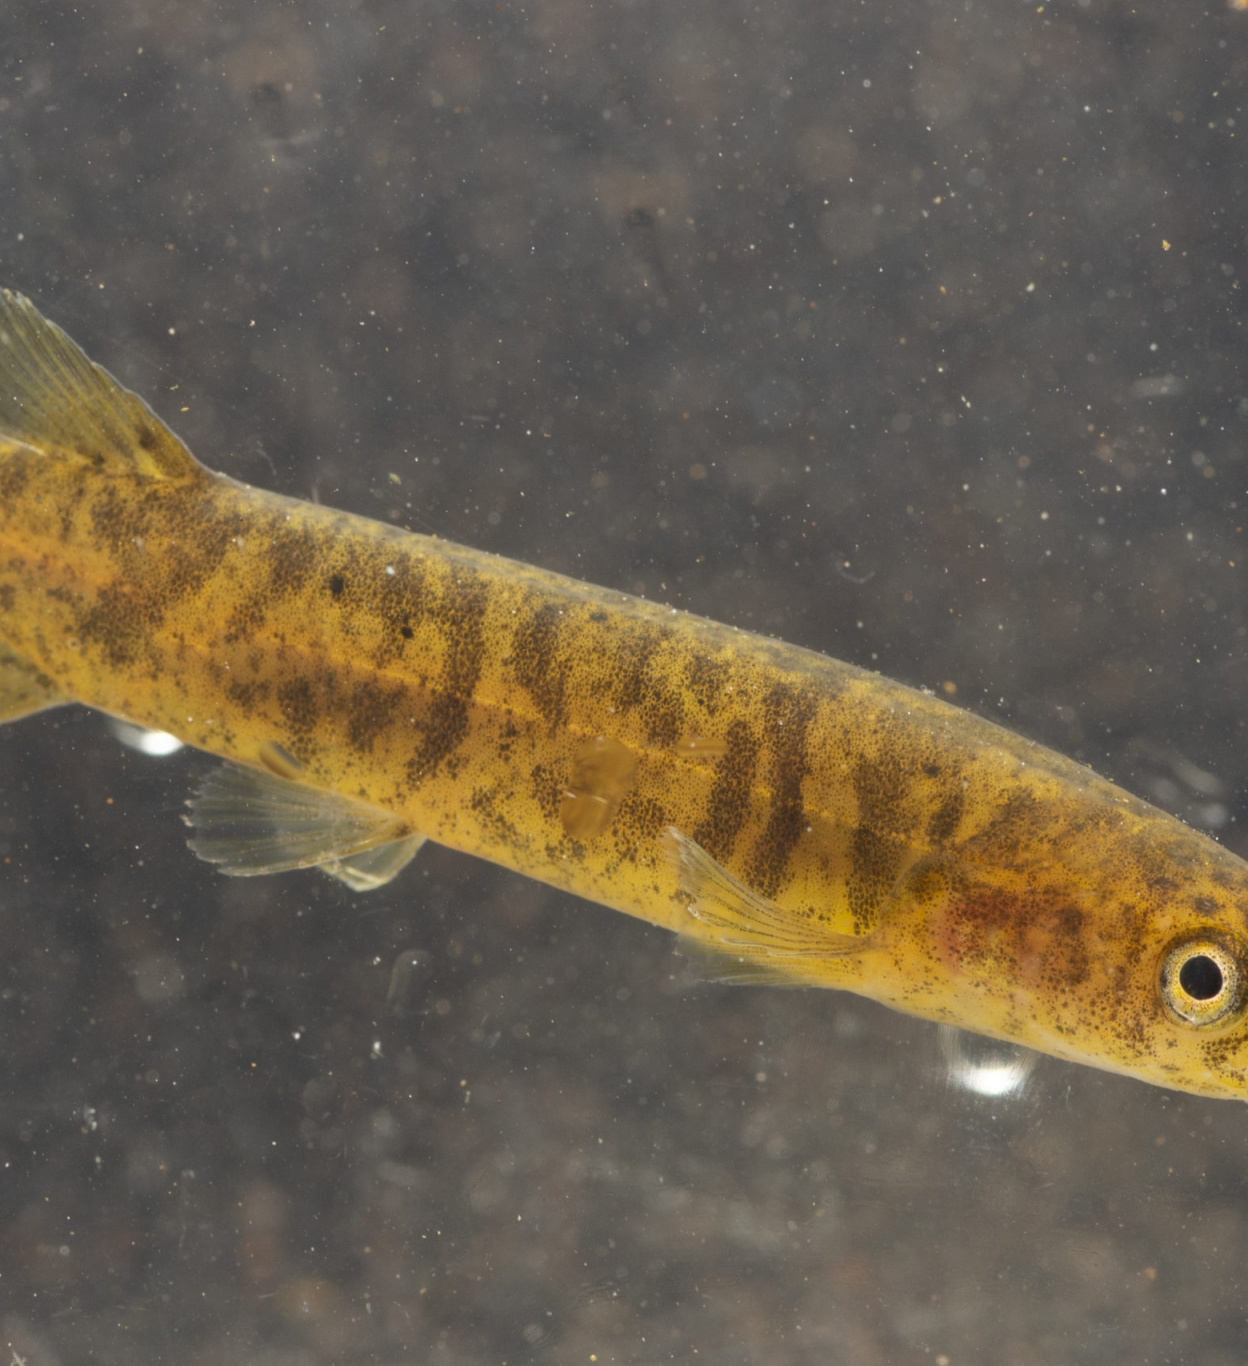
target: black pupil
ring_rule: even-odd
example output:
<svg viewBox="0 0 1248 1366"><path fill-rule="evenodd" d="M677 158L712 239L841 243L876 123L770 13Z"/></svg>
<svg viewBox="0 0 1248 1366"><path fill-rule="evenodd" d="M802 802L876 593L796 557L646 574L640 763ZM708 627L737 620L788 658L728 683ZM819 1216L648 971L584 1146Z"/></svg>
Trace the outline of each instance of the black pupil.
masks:
<svg viewBox="0 0 1248 1366"><path fill-rule="evenodd" d="M1218 964L1207 955L1197 954L1185 961L1179 971L1179 983L1187 995L1196 1001L1208 1001L1219 995L1223 988L1224 982L1223 972Z"/></svg>

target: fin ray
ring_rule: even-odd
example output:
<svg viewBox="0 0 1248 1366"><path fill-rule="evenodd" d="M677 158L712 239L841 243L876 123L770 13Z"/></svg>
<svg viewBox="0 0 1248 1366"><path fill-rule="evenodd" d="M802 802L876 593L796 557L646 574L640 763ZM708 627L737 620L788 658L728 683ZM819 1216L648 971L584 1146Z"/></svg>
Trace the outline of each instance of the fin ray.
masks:
<svg viewBox="0 0 1248 1366"><path fill-rule="evenodd" d="M681 933L691 956L714 980L796 985L817 980L813 965L819 960L859 953L871 946L871 937L842 934L783 909L741 883L696 842L674 827L668 827L661 838L664 854L677 873L690 920Z"/></svg>
<svg viewBox="0 0 1248 1366"><path fill-rule="evenodd" d="M355 858L379 846L408 840L411 834L399 816L368 803L228 762L209 775L189 803L190 813L184 818L196 833L188 843L198 856L231 876L253 876L331 864L342 867L326 869L333 875L376 877L365 862L363 874L355 872Z"/></svg>
<svg viewBox="0 0 1248 1366"><path fill-rule="evenodd" d="M681 936L676 950L685 960L691 973L701 981L734 986L749 985L796 988L822 984L812 971L803 971L795 962L786 965L697 940L686 934Z"/></svg>
<svg viewBox="0 0 1248 1366"><path fill-rule="evenodd" d="M318 865L321 871L341 882L356 892L371 891L391 881L415 856L427 840L423 835L412 835L385 842L356 854Z"/></svg>
<svg viewBox="0 0 1248 1366"><path fill-rule="evenodd" d="M73 456L119 473L135 473L155 478L203 477L206 473L177 436L159 419L146 403L92 361L58 326L43 317L25 296L0 289L0 443L27 447L36 451Z"/></svg>

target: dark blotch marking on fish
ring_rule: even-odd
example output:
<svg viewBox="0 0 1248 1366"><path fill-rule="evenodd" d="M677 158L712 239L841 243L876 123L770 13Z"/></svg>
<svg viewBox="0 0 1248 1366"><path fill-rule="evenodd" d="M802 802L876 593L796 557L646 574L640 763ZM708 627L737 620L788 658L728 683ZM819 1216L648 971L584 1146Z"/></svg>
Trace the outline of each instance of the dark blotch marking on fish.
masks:
<svg viewBox="0 0 1248 1366"><path fill-rule="evenodd" d="M270 683L254 680L242 680L232 676L224 685L227 696L241 707L252 710L269 696Z"/></svg>
<svg viewBox="0 0 1248 1366"><path fill-rule="evenodd" d="M1014 792L1005 797L998 812L984 827L969 839L959 843L959 848L987 861L1000 862L1013 862L1014 856L1038 835L1038 803L1029 792Z"/></svg>
<svg viewBox="0 0 1248 1366"><path fill-rule="evenodd" d="M412 622L419 623L429 610L428 575L423 561L405 553L395 554L389 546L381 546L377 557L362 566L362 581L370 585L370 606L378 615L382 628L371 659L374 668L383 669L403 654L403 642L416 637Z"/></svg>
<svg viewBox="0 0 1248 1366"><path fill-rule="evenodd" d="M634 791L624 798L612 829L616 850L620 858L628 862L635 862L641 845L655 840L670 822L670 817L659 802L652 798L639 795Z"/></svg>
<svg viewBox="0 0 1248 1366"><path fill-rule="evenodd" d="M1115 920L1112 927L1112 933L1109 937L1125 944L1138 944L1146 942L1151 916L1147 910L1130 901L1124 901L1117 909Z"/></svg>
<svg viewBox="0 0 1248 1366"><path fill-rule="evenodd" d="M903 765L893 757L886 732L882 743L875 751L860 758L853 769L852 781L857 799L859 824L851 839L851 868L847 883L847 893L856 933L865 933L875 925L880 905L895 885L903 862L903 847L900 838L906 830L905 815L908 778Z"/></svg>
<svg viewBox="0 0 1248 1366"><path fill-rule="evenodd" d="M451 756L470 731L469 706L480 675L485 645L484 623L490 588L475 573L459 572L452 592L445 593L429 609L428 616L441 632L447 645L440 677L434 685L431 704L419 723L421 738L416 753L406 766L407 779L414 788Z"/></svg>
<svg viewBox="0 0 1248 1366"><path fill-rule="evenodd" d="M764 703L769 722L766 750L769 782L772 794L766 826L757 842L747 870L747 881L752 889L767 897L774 897L782 885L792 852L804 833L806 820L802 797L802 784L810 769L809 728L818 711L818 698L809 687L785 681L769 690Z"/></svg>
<svg viewBox="0 0 1248 1366"><path fill-rule="evenodd" d="M93 534L100 543L127 547L137 537L145 536L150 530L141 501L135 498L131 490L124 491L113 482L105 480L93 485L90 514Z"/></svg>
<svg viewBox="0 0 1248 1366"><path fill-rule="evenodd" d="M896 893L903 899L917 909L927 907L949 892L955 884L956 878L938 857L928 856L907 869L897 884Z"/></svg>
<svg viewBox="0 0 1248 1366"><path fill-rule="evenodd" d="M377 681L370 679L356 686L348 699L346 717L348 742L357 753L364 754L370 753L376 739L391 723L403 694L403 689L386 689Z"/></svg>
<svg viewBox="0 0 1248 1366"><path fill-rule="evenodd" d="M879 743L868 747L856 760L852 773L852 782L857 800L860 823L882 834L899 835L907 830L906 810L910 795L910 777L904 762L904 737L899 737L901 744L894 743L893 726L885 724L878 733Z"/></svg>
<svg viewBox="0 0 1248 1366"><path fill-rule="evenodd" d="M346 581L343 575L336 573L330 576L327 586L330 593L334 598L338 598L342 596L346 586Z"/></svg>
<svg viewBox="0 0 1248 1366"><path fill-rule="evenodd" d="M683 682L688 690L712 718L715 714L721 702L724 690L731 677L731 670L729 665L706 654L699 653L690 659L683 671Z"/></svg>
<svg viewBox="0 0 1248 1366"><path fill-rule="evenodd" d="M198 516L193 508L186 522L195 526L194 549L190 553L183 551L183 541L190 539L189 535L176 537L179 552L174 573L168 578L168 590L163 596L165 607L172 607L176 601L198 594L205 582L217 572L236 531L236 521L232 518Z"/></svg>
<svg viewBox="0 0 1248 1366"><path fill-rule="evenodd" d="M482 828L501 843L519 853L527 849L529 839L498 809L500 794L492 787L477 787L468 797L467 805L479 818ZM504 805L508 794L504 794L502 798Z"/></svg>
<svg viewBox="0 0 1248 1366"><path fill-rule="evenodd" d="M1232 1035L1207 1039L1201 1044L1201 1052L1208 1066L1214 1071L1226 1073L1241 1079L1243 1075L1242 1070L1228 1067L1232 1060L1239 1061L1243 1047L1243 1038Z"/></svg>
<svg viewBox="0 0 1248 1366"><path fill-rule="evenodd" d="M126 668L153 656L152 627L164 615L153 611L149 603L117 585L108 585L100 590L93 605L81 615L78 630L80 639L98 646L107 665L115 669Z"/></svg>
<svg viewBox="0 0 1248 1366"><path fill-rule="evenodd" d="M620 652L617 670L611 681L611 701L621 711L631 711L651 701L654 694L654 687L648 676L650 663L663 644L665 632L646 622L629 628L627 649Z"/></svg>
<svg viewBox="0 0 1248 1366"><path fill-rule="evenodd" d="M942 848L948 843L954 834L961 819L965 805L965 794L960 784L947 795L928 821L927 834L930 843L937 848Z"/></svg>
<svg viewBox="0 0 1248 1366"><path fill-rule="evenodd" d="M311 739L318 723L320 710L313 688L306 678L295 677L284 682L277 688L277 701L283 718L298 741Z"/></svg>
<svg viewBox="0 0 1248 1366"><path fill-rule="evenodd" d="M1067 904L1056 908L1045 917L1042 930L1053 936L1054 950L1053 981L1055 986L1078 987L1085 983L1090 975L1085 912L1077 906Z"/></svg>
<svg viewBox="0 0 1248 1366"><path fill-rule="evenodd" d="M84 489L80 486L68 494L59 506L59 539L62 545L71 544L77 526L79 509L84 499Z"/></svg>
<svg viewBox="0 0 1248 1366"><path fill-rule="evenodd" d="M222 637L223 643L232 644L242 640L254 639L256 635L264 626L267 615L263 599L251 597L239 599L232 608L227 619Z"/></svg>
<svg viewBox="0 0 1248 1366"><path fill-rule="evenodd" d="M645 719L648 740L656 749L667 750L675 745L683 732L683 708L677 695L656 691L652 704L644 708L642 713Z"/></svg>
<svg viewBox="0 0 1248 1366"><path fill-rule="evenodd" d="M867 826L859 826L853 833L851 841L851 870L846 882L847 901L853 918L855 934L865 934L875 926L881 904L896 884L903 860L902 851L897 842Z"/></svg>
<svg viewBox="0 0 1248 1366"><path fill-rule="evenodd" d="M195 595L218 568L239 525L238 515L224 510L198 483L171 486L159 480L140 481L134 489L107 479L92 486L90 512L92 531L99 545L109 547L122 570L132 578L148 603L149 621L154 624L184 598Z"/></svg>
<svg viewBox="0 0 1248 1366"><path fill-rule="evenodd" d="M566 698L567 666L560 653L561 638L564 618L558 605L552 601L538 604L519 625L514 634L511 654L516 676L536 702L540 715L552 734L562 728L566 719Z"/></svg>
<svg viewBox="0 0 1248 1366"><path fill-rule="evenodd" d="M750 800L759 752L759 742L747 722L739 720L732 723L725 738L725 752L715 765L716 778L708 798L706 817L693 833L691 837L721 863L729 857L736 839L749 814Z"/></svg>
<svg viewBox="0 0 1248 1366"><path fill-rule="evenodd" d="M323 548L320 537L303 528L294 527L275 519L270 532L270 552L267 557L271 590L276 597L284 597L298 594L321 563ZM252 535L263 535L263 528L254 528Z"/></svg>
<svg viewBox="0 0 1248 1366"><path fill-rule="evenodd" d="M223 510L215 499L205 495L200 485L195 483L180 489L155 506L152 535L158 540L167 538L176 544L175 568L163 597L166 608L183 598L197 594L208 579L218 572L230 546L243 527L236 513ZM160 523L167 514L167 526Z"/></svg>
<svg viewBox="0 0 1248 1366"><path fill-rule="evenodd" d="M1022 896L998 887L970 887L951 902L946 921L945 938L964 968L994 968L1005 965L1005 979L1016 980L1025 963L1028 977L1043 985L1047 992L1060 998L1068 990L1085 984L1092 971L1084 936L1086 917L1082 910L1051 892L1038 891Z"/></svg>
<svg viewBox="0 0 1248 1366"><path fill-rule="evenodd" d="M60 539L63 544L68 544L73 536L78 519L79 510L86 499L89 490L87 482L81 480L67 494L62 501L60 508Z"/></svg>
<svg viewBox="0 0 1248 1366"><path fill-rule="evenodd" d="M563 777L544 764L536 764L530 772L530 782L532 795L544 817L551 821L558 820L560 805L566 784Z"/></svg>
<svg viewBox="0 0 1248 1366"><path fill-rule="evenodd" d="M939 932L939 941L945 953L964 971L972 970L987 958L995 959L1001 949L999 934L1001 928L1017 915L1017 899L1000 888L974 886L960 888L950 901Z"/></svg>
<svg viewBox="0 0 1248 1366"><path fill-rule="evenodd" d="M6 452L0 463L0 507L10 510L20 498L24 491L30 476L30 457ZM7 444L0 440L0 451Z"/></svg>
<svg viewBox="0 0 1248 1366"><path fill-rule="evenodd" d="M637 711L644 721L648 742L660 750L675 744L682 734L684 710L679 691L669 688L660 675L656 680L650 666L673 634L668 626L640 622L630 629L626 647L618 651L619 667L612 680L612 702L620 712Z"/></svg>

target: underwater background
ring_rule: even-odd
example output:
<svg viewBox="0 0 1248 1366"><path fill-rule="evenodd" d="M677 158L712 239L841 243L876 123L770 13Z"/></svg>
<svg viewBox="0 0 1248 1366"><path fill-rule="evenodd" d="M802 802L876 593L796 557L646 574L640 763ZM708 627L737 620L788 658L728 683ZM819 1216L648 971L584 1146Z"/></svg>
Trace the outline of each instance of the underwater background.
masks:
<svg viewBox="0 0 1248 1366"><path fill-rule="evenodd" d="M1069 754L1248 854L1248 374L1243 96L1248 66L1248 12L1218 4L1106 0L765 0L421 0L124 0L98 8L8 0L0 14L0 283L21 290L176 428L203 462L243 480L508 555L790 640L927 688ZM315 873L231 882L189 854L181 811L209 766L70 707L0 729L0 1350L28 1364L687 1363L865 1366L1238 1366L1248 1350L1248 1111L951 1035L843 994L702 985L664 933L437 847L381 892L361 897Z"/></svg>

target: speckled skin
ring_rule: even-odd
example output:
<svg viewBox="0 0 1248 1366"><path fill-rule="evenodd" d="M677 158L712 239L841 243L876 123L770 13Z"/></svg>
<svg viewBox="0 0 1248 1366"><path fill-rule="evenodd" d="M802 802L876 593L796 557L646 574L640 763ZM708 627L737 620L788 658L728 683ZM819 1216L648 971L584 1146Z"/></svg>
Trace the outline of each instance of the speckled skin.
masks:
<svg viewBox="0 0 1248 1366"><path fill-rule="evenodd" d="M251 766L274 741L303 763L305 781L400 813L412 831L660 925L698 937L659 837L673 825L804 927L811 950L771 966L792 980L846 988L903 1009L1170 1086L1216 1096L1248 1097L1248 1027L1241 1010L1224 1027L1204 1032L1172 1020L1158 999L1159 960L1184 933L1211 932L1243 961L1248 867L1220 846L1063 758L931 697L814 653L458 546L239 484L170 455L140 472L84 455L0 444L0 639L46 673L63 695ZM566 834L559 811L577 752L600 735L622 743L636 756L636 778L603 833L579 842ZM861 953L820 953L821 934L862 935ZM700 753L690 736L722 743Z"/></svg>

